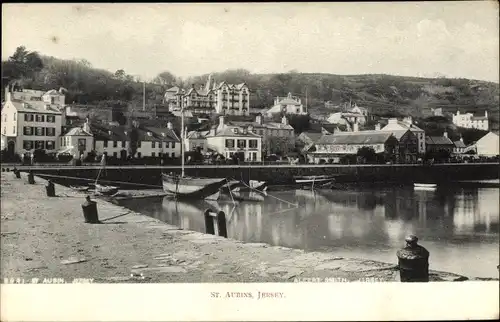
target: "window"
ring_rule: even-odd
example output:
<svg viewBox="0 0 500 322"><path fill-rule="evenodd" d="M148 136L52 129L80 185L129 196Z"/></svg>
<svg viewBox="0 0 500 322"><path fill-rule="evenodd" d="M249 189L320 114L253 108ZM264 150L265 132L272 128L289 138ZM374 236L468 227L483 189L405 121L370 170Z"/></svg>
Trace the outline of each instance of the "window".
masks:
<svg viewBox="0 0 500 322"><path fill-rule="evenodd" d="M78 150L81 151L85 151L86 149L86 139L78 139Z"/></svg>
<svg viewBox="0 0 500 322"><path fill-rule="evenodd" d="M45 149L45 141L35 141L35 149Z"/></svg>
<svg viewBox="0 0 500 322"><path fill-rule="evenodd" d="M121 143L121 147L124 148L125 148L126 144L126 141L122 141Z"/></svg>
<svg viewBox="0 0 500 322"><path fill-rule="evenodd" d="M228 148L234 148L234 139L226 139L225 143L225 147Z"/></svg>
<svg viewBox="0 0 500 322"><path fill-rule="evenodd" d="M172 142L172 144L171 148L174 149L175 147L175 142Z"/></svg>
<svg viewBox="0 0 500 322"><path fill-rule="evenodd" d="M165 142L165 148L169 148L169 142Z"/></svg>
<svg viewBox="0 0 500 322"><path fill-rule="evenodd" d="M140 148L141 146L141 141L137 141L137 147Z"/></svg>
<svg viewBox="0 0 500 322"><path fill-rule="evenodd" d="M6 135L6 127L4 126L3 130L3 134Z"/></svg>
<svg viewBox="0 0 500 322"><path fill-rule="evenodd" d="M106 140L104 140L103 145L104 148L107 148L108 146L108 141Z"/></svg>
<svg viewBox="0 0 500 322"><path fill-rule="evenodd" d="M60 145L63 146L64 146L64 139L62 136L60 139Z"/></svg>
<svg viewBox="0 0 500 322"><path fill-rule="evenodd" d="M158 154L160 158L164 155L163 154L162 152L158 152L160 153Z"/></svg>
<svg viewBox="0 0 500 322"><path fill-rule="evenodd" d="M118 145L118 141L113 141L113 146L115 149Z"/></svg>
<svg viewBox="0 0 500 322"><path fill-rule="evenodd" d="M117 152L113 152L113 157L117 158L117 154L118 156Z"/></svg>
<svg viewBox="0 0 500 322"><path fill-rule="evenodd" d="M16 134L16 126L13 126L13 134Z"/></svg>
<svg viewBox="0 0 500 322"><path fill-rule="evenodd" d="M138 152L137 155L138 158L141 158L142 156L141 152Z"/></svg>
<svg viewBox="0 0 500 322"><path fill-rule="evenodd" d="M151 146L152 148L156 148L156 142L152 141L154 142L151 142Z"/></svg>
<svg viewBox="0 0 500 322"><path fill-rule="evenodd" d="M46 128L46 136L55 136L55 128Z"/></svg>
<svg viewBox="0 0 500 322"><path fill-rule="evenodd" d="M45 129L42 127L36 127L36 136L44 136Z"/></svg>
<svg viewBox="0 0 500 322"><path fill-rule="evenodd" d="M154 151L153 153L152 151L151 156L154 157L156 156Z"/></svg>
<svg viewBox="0 0 500 322"><path fill-rule="evenodd" d="M67 147L68 146L70 146L71 142L70 137L65 137Z"/></svg>
<svg viewBox="0 0 500 322"><path fill-rule="evenodd" d="M49 150L54 150L55 148L55 141L47 141L46 144L46 149Z"/></svg>
<svg viewBox="0 0 500 322"><path fill-rule="evenodd" d="M246 148L246 140L237 140L237 144L238 148Z"/></svg>
<svg viewBox="0 0 500 322"><path fill-rule="evenodd" d="M36 114L35 120L37 121L35 122L44 122L45 118L44 115Z"/></svg>
<svg viewBox="0 0 500 322"><path fill-rule="evenodd" d="M47 115L46 120L46 122L53 123L55 123L55 116L51 115Z"/></svg>
<svg viewBox="0 0 500 322"><path fill-rule="evenodd" d="M14 113L13 120L16 121L16 117L17 113Z"/></svg>
<svg viewBox="0 0 500 322"><path fill-rule="evenodd" d="M254 149L256 149L258 146L258 140L249 140L249 148Z"/></svg>
<svg viewBox="0 0 500 322"><path fill-rule="evenodd" d="M55 104L55 97L51 97L51 104Z"/></svg>
<svg viewBox="0 0 500 322"><path fill-rule="evenodd" d="M23 149L27 150L31 150L33 147L33 141L28 141L24 140L23 143Z"/></svg>
<svg viewBox="0 0 500 322"><path fill-rule="evenodd" d="M173 151L171 154L172 159L173 158L175 158L175 153Z"/></svg>

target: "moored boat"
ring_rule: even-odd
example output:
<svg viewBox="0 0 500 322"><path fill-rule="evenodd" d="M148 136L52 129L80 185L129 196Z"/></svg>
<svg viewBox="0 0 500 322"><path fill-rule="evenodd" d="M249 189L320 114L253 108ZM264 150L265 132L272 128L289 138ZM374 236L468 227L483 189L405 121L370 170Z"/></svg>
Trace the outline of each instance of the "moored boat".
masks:
<svg viewBox="0 0 500 322"><path fill-rule="evenodd" d="M435 190L437 188L437 184L433 184L427 183L429 184L419 183L414 183L414 189L421 190Z"/></svg>
<svg viewBox="0 0 500 322"><path fill-rule="evenodd" d="M332 183L335 181L335 177L331 176L323 175L321 176L302 176L294 177L295 183L302 186L311 186L311 187L324 185L328 183Z"/></svg>
<svg viewBox="0 0 500 322"><path fill-rule="evenodd" d="M117 187L113 186L106 186L98 184L95 184L95 193L101 195L107 195L105 196L113 195L117 193L119 189Z"/></svg>
<svg viewBox="0 0 500 322"><path fill-rule="evenodd" d="M217 200L220 194L220 190L228 181L224 178L203 178L185 177L173 175L162 174L162 178L163 188L166 193L173 195L178 198L203 199L208 199Z"/></svg>

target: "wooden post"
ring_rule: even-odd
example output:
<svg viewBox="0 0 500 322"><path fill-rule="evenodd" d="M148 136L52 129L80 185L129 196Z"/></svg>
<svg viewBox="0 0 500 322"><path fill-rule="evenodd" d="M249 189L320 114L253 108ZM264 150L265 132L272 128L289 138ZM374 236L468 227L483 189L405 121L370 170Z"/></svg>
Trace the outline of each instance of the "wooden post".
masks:
<svg viewBox="0 0 500 322"><path fill-rule="evenodd" d="M217 215L218 234L220 236L222 236L226 238L228 237L227 233L226 218L225 214L223 211L219 211Z"/></svg>
<svg viewBox="0 0 500 322"><path fill-rule="evenodd" d="M211 209L207 209L204 214L205 220L205 229L207 234L210 234L215 235L214 223L214 219L211 213Z"/></svg>

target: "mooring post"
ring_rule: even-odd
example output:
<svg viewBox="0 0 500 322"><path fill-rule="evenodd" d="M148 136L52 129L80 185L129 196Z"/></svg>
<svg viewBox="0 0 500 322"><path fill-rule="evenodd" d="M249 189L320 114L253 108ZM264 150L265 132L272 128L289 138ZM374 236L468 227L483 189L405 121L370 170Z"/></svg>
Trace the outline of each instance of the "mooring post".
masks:
<svg viewBox="0 0 500 322"><path fill-rule="evenodd" d="M50 180L48 180L48 182L46 186L46 193L48 197L55 197L55 188L54 183Z"/></svg>
<svg viewBox="0 0 500 322"><path fill-rule="evenodd" d="M15 167L13 170L14 174L15 174L16 178L20 179L21 177L20 171Z"/></svg>
<svg viewBox="0 0 500 322"><path fill-rule="evenodd" d="M35 184L34 175L32 170L30 170L28 174L28 183L31 184Z"/></svg>
<svg viewBox="0 0 500 322"><path fill-rule="evenodd" d="M207 209L204 214L205 220L205 229L207 234L210 234L215 235L214 222L214 218L212 215L212 211L209 209Z"/></svg>
<svg viewBox="0 0 500 322"><path fill-rule="evenodd" d="M405 240L406 246L397 252L399 271L400 269L400 276L401 282L429 282L429 252L423 247L417 244L418 239L415 235L410 235Z"/></svg>
<svg viewBox="0 0 500 322"><path fill-rule="evenodd" d="M220 236L227 238L228 236L227 232L226 219L225 213L223 211L219 211L217 215L218 234Z"/></svg>
<svg viewBox="0 0 500 322"><path fill-rule="evenodd" d="M97 202L90 200L90 196L86 196L86 201L82 204L83 216L84 214L85 223L90 223L95 224L100 223L98 218L97 203Z"/></svg>

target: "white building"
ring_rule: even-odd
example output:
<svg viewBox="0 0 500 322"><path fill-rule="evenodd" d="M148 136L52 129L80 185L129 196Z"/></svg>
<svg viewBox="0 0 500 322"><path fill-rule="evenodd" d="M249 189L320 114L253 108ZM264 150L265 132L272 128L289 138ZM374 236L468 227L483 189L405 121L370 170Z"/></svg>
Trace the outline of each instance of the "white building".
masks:
<svg viewBox="0 0 500 322"><path fill-rule="evenodd" d="M173 130L170 122L166 128L148 127L136 127L137 135L137 147L135 157L143 157L147 156L154 157L161 157L176 158L180 156L181 152L181 145L179 139ZM106 153L108 156L112 156L123 159L127 158L130 154L130 128L123 126L113 126L98 124L91 124L91 129L94 136L94 151L99 155Z"/></svg>
<svg viewBox="0 0 500 322"><path fill-rule="evenodd" d="M484 156L494 156L499 155L499 135L495 133L491 132L490 132L484 136L476 142L476 149L477 155Z"/></svg>
<svg viewBox="0 0 500 322"><path fill-rule="evenodd" d="M388 124L381 129L378 123L375 130L386 131L394 131L409 130L415 134L417 138L418 142L418 152L422 154L426 152L426 146L425 131L421 129L414 124L411 116L410 116L403 119L403 121L399 121L394 118L389 119Z"/></svg>
<svg viewBox="0 0 500 322"><path fill-rule="evenodd" d="M197 87L193 84L191 88L186 90L177 87L173 87L167 90L164 96L164 101L168 103L172 110L177 110L184 108L195 113L199 113L208 114L213 113L235 115L249 115L250 105L250 91L246 83L236 84L229 84L223 81L217 85L210 74L206 84Z"/></svg>
<svg viewBox="0 0 500 322"><path fill-rule="evenodd" d="M351 126L354 124L364 125L368 118L368 112L366 108L360 107L355 103L351 105L347 105L342 108L342 111L333 113L328 116L327 121L332 124L341 124Z"/></svg>
<svg viewBox="0 0 500 322"><path fill-rule="evenodd" d="M307 114L301 102L300 98L296 96L292 96L289 92L286 97L276 97L274 101L274 105L270 108L262 112L262 113L267 115L269 117L273 117L271 115L284 113L285 114L292 114L303 115Z"/></svg>
<svg viewBox="0 0 500 322"><path fill-rule="evenodd" d="M16 154L26 153L35 149L42 149L48 152L55 152L59 147L59 137L61 133L64 115L61 111L64 100L64 96L55 91L44 92L24 90L16 92L6 91L6 100L1 112L1 134L5 136L6 146L9 153Z"/></svg>
<svg viewBox="0 0 500 322"><path fill-rule="evenodd" d="M63 154L68 154L72 155L76 158L79 158L83 154L85 158L94 148L94 140L93 135L90 129L88 122L86 122L83 126L79 127L75 127L71 128L59 137L60 143L60 148L58 153Z"/></svg>
<svg viewBox="0 0 500 322"><path fill-rule="evenodd" d="M244 160L260 162L262 158L261 150L262 146L262 140L260 136L252 131L250 131L246 128L230 125L224 123L224 116L219 117L219 124L212 127L206 137L207 144L207 148L217 152L227 158L232 158L234 154L240 155Z"/></svg>
<svg viewBox="0 0 500 322"><path fill-rule="evenodd" d="M467 128L471 128L483 130L488 131L489 129L488 114L486 110L484 116L475 116L471 113L461 114L459 110L457 110L457 114L453 114L453 123L460 127Z"/></svg>

